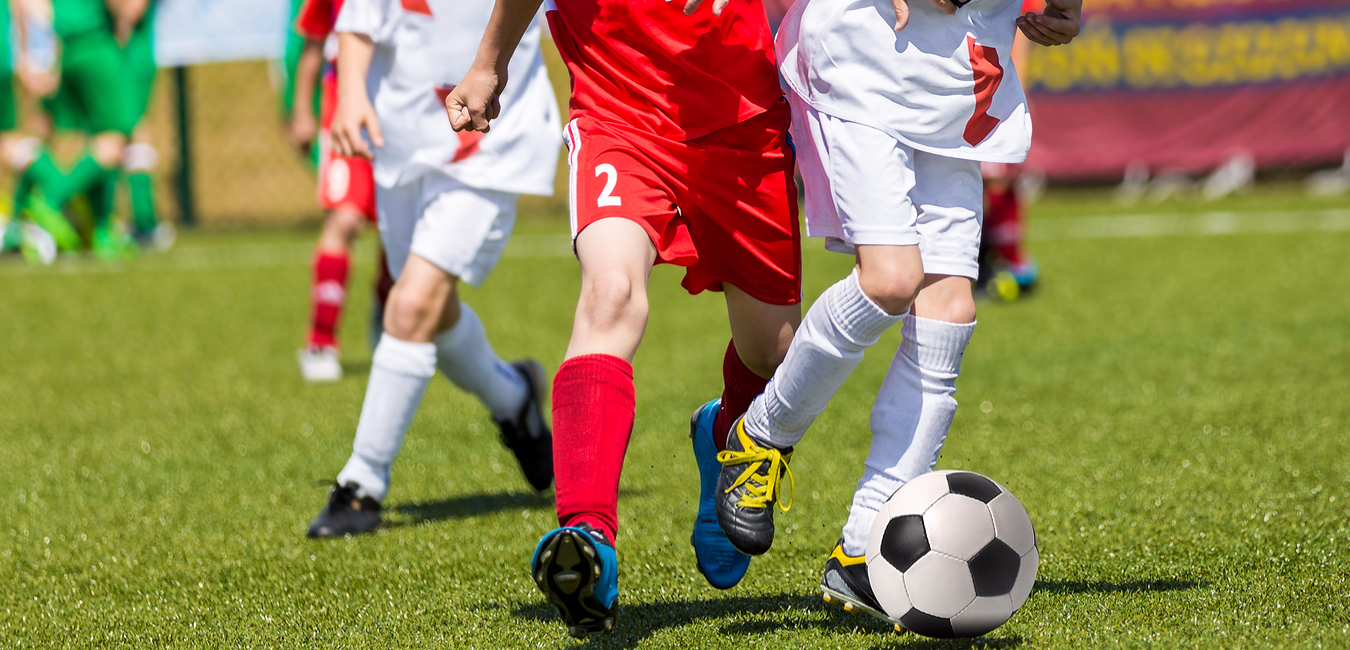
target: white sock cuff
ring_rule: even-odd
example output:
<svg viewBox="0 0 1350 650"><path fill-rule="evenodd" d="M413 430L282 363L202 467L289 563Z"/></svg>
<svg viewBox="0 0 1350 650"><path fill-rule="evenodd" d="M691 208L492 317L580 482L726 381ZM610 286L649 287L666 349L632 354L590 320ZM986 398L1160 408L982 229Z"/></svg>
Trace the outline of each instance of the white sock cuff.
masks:
<svg viewBox="0 0 1350 650"><path fill-rule="evenodd" d="M827 312L838 330L853 339L854 343L867 347L873 345L886 330L901 320L903 316L894 316L884 311L863 292L859 283L856 266L849 276L829 288L822 297L826 302Z"/></svg>
<svg viewBox="0 0 1350 650"><path fill-rule="evenodd" d="M400 340L384 333L373 355L372 365L404 376L429 378L434 376L436 368L436 345L432 343L418 343Z"/></svg>
<svg viewBox="0 0 1350 650"><path fill-rule="evenodd" d="M42 144L37 137L26 137L16 142L11 148L9 163L14 170L21 173L38 157ZM15 206L16 212L22 206Z"/></svg>
<svg viewBox="0 0 1350 650"><path fill-rule="evenodd" d="M123 151L123 168L130 173L151 171L157 164L159 155L155 148L149 143L140 142L127 145Z"/></svg>
<svg viewBox="0 0 1350 650"><path fill-rule="evenodd" d="M912 314L906 314L902 329L903 334L902 349L921 369L941 374L958 375L964 352L976 326L976 321L960 324L918 317Z"/></svg>
<svg viewBox="0 0 1350 650"><path fill-rule="evenodd" d="M435 339L434 345L441 349L449 350L457 348L468 337L472 335L475 330L481 329L481 321L474 310L467 304L460 301L460 315L455 325L438 335Z"/></svg>

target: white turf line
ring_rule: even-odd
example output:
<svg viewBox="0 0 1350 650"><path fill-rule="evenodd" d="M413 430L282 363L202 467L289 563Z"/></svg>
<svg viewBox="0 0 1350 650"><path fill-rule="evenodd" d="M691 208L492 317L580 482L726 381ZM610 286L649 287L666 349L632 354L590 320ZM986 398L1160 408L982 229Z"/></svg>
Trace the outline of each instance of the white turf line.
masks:
<svg viewBox="0 0 1350 650"><path fill-rule="evenodd" d="M1032 220L1027 228L1030 241L1060 241L1127 238L1141 238L1266 233L1335 232L1350 231L1350 209L1307 211L1215 212L1193 214L1166 214L1099 216L1057 219ZM293 267L308 265L313 249L313 243L182 246L162 255L148 255L134 263L101 263L89 258L62 258L49 268L33 268L13 257L0 264L0 276L22 275L34 273L74 274L93 274ZM571 241L567 235L519 235L514 237L503 254L504 259L539 259L572 257Z"/></svg>

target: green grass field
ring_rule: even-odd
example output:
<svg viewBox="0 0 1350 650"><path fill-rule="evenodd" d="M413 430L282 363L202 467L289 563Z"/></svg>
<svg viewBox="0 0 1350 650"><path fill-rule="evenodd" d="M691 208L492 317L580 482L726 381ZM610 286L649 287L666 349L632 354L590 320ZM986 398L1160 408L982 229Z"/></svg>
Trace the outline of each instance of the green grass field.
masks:
<svg viewBox="0 0 1350 650"><path fill-rule="evenodd" d="M1035 207L1032 232L1044 286L1017 304L983 303L957 395L961 407L939 466L982 471L1019 495L1038 527L1042 561L1036 591L1010 623L978 641L933 642L828 608L818 598L819 573L842 524L868 443L867 412L899 337L894 330L869 354L794 457L796 503L779 521L779 540L737 589L717 593L698 576L687 540L698 488L686 432L690 411L720 391L720 362L728 334L720 296L684 296L674 268L653 273L651 326L636 362L639 413L620 494L621 601L618 629L594 646L795 648L1350 647L1350 297L1350 213L1343 202L1306 200L1291 186L1275 186L1217 204L1173 203L1155 208L1119 208L1101 191L1059 191ZM531 494L481 406L435 379L395 469L387 526L372 536L317 543L303 534L349 451L371 355L366 343L373 242L362 242L344 334L347 379L328 387L302 384L294 360L306 315L308 231L188 232L174 251L118 267L73 260L35 271L10 258L0 265L0 648L496 648L573 646L527 576L526 566L536 538L555 525L550 497ZM565 218L527 213L504 262L483 290L467 292L503 356L534 356L555 369L566 345L579 277L567 250ZM808 299L845 274L850 261L805 242Z"/></svg>

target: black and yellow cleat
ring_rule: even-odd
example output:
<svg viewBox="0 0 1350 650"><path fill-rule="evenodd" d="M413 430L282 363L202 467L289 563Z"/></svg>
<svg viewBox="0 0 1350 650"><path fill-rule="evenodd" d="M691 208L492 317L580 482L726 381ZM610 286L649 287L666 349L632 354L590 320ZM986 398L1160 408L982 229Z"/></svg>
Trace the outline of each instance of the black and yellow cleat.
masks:
<svg viewBox="0 0 1350 650"><path fill-rule="evenodd" d="M820 586L823 593L823 600L830 604L840 606L847 612L854 614L861 612L872 616L893 626L898 633L906 631L902 626L887 615L877 601L872 590L864 556L848 556L843 549L843 540L840 539L829 556Z"/></svg>
<svg viewBox="0 0 1350 650"><path fill-rule="evenodd" d="M725 450L717 454L717 459L721 464L715 496L717 519L727 538L738 551L750 556L761 555L770 549L774 536L773 510L776 504L785 513L791 508L791 496L786 505L778 501L782 479L786 477L791 487L793 479L788 465L793 452L792 448L780 449L760 445L746 434L744 428L744 416L734 423L728 436Z"/></svg>

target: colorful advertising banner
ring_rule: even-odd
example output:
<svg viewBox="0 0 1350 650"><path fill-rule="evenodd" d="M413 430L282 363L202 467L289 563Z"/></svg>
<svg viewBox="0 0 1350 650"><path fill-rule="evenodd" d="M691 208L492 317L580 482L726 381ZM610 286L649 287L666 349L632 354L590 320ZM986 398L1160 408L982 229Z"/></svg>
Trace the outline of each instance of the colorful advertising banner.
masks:
<svg viewBox="0 0 1350 650"><path fill-rule="evenodd" d="M1031 47L1018 69L1028 88L1034 124L1034 135L1029 164L1043 169L1050 178L1070 180L1118 180L1131 162L1145 163L1152 171L1202 172L1212 170L1234 154L1249 154L1260 168L1312 166L1340 162L1350 144L1350 0L1086 0L1083 33L1071 44L1055 48Z"/></svg>

